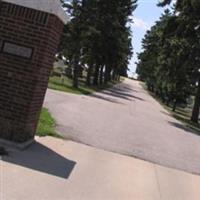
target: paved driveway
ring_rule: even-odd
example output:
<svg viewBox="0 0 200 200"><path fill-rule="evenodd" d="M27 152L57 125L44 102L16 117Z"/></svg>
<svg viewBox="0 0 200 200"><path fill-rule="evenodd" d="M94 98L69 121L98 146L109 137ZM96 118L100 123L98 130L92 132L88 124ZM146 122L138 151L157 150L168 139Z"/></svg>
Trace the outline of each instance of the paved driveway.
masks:
<svg viewBox="0 0 200 200"><path fill-rule="evenodd" d="M200 174L200 137L185 129L184 126L168 114L140 85L137 81L125 80L125 82L111 89L88 96L70 94L49 90L47 92L44 106L48 107L50 111L55 118L58 125L57 130L69 139L103 149L123 154L132 156L159 164L193 173Z"/></svg>

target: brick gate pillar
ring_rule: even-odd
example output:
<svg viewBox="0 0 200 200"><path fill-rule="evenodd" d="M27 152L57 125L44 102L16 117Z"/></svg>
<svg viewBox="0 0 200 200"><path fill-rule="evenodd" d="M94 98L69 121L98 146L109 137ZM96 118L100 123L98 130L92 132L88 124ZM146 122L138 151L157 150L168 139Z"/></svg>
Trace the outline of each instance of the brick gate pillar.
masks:
<svg viewBox="0 0 200 200"><path fill-rule="evenodd" d="M1 142L9 141L18 144L28 143L34 139L35 132L39 116L43 102L48 83L49 76L53 65L55 55L61 34L63 29L63 25L67 22L67 17L62 9L58 0L0 0L0 138Z"/></svg>

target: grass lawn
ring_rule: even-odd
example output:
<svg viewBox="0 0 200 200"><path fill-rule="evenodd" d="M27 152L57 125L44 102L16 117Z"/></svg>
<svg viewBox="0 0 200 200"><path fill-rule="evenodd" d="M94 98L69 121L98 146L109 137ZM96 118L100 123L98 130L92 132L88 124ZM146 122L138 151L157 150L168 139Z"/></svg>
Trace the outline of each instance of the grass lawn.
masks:
<svg viewBox="0 0 200 200"><path fill-rule="evenodd" d="M36 135L41 136L51 136L59 138L63 138L58 134L56 133L55 128L56 124L55 121L51 115L48 111L48 110L49 109L43 108L40 115L38 126L36 131Z"/></svg>
<svg viewBox="0 0 200 200"><path fill-rule="evenodd" d="M199 136L200 134L200 124L197 124L191 121L190 119L192 111L190 108L179 108L179 106L175 112L174 112L170 110L170 112L174 118L175 117L178 121L179 119L184 125L185 123L186 127L191 128L193 130L197 131ZM167 109L169 109L168 106Z"/></svg>
<svg viewBox="0 0 200 200"><path fill-rule="evenodd" d="M156 95L147 90L146 86L145 84L141 82L142 87L155 99L170 113L173 117L182 122L185 126L185 127L189 128L193 130L199 135L200 135L200 124L193 123L190 119L192 112L192 105L188 106L184 108L178 106L175 112L172 111L172 107L170 106L165 105Z"/></svg>
<svg viewBox="0 0 200 200"><path fill-rule="evenodd" d="M52 76L54 77L50 77L49 84L48 83L48 88L61 91L77 94L82 94L86 95L91 94L94 92L111 87L119 82L114 81L107 83L109 84L98 86L91 86L89 87L85 85L85 83L84 79L80 79L79 82L79 89L72 87L72 80L66 77L64 77L64 82L62 81L60 77L56 76Z"/></svg>

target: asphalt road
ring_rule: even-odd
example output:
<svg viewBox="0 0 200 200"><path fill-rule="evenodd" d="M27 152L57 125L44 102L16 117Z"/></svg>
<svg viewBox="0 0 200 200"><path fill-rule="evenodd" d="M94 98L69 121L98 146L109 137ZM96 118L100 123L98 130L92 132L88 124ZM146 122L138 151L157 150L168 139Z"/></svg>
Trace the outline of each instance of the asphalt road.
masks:
<svg viewBox="0 0 200 200"><path fill-rule="evenodd" d="M125 80L123 83L111 89L96 93L90 96L76 95L50 90L47 91L44 106L48 108L57 122L57 129L65 138L99 148L110 151L135 157L165 166L186 171L191 173L200 174L200 136L184 128L182 124L170 116L168 112L163 109L161 105L152 98L140 85L137 81Z"/></svg>

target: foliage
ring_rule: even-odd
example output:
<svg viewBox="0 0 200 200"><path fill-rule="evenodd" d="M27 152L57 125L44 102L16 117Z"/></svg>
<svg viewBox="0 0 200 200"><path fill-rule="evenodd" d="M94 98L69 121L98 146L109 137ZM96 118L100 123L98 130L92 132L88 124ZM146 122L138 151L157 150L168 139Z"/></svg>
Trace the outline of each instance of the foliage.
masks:
<svg viewBox="0 0 200 200"><path fill-rule="evenodd" d="M199 41L200 35L200 25L199 27L200 17L199 10L200 6L200 2L196 0L177 0L171 14L168 9L156 24L146 35L143 41L143 47L144 51L139 55L138 72L142 80L146 81L148 88L157 94L165 102L169 104L170 102L174 104L174 111L176 108L177 103L186 102L187 98L188 97L196 92L196 97L191 120L196 123L198 122L200 98L200 88L199 65L200 56L199 55L200 45ZM170 3L172 1L164 0L158 6L163 6ZM197 81L199 88L196 89Z"/></svg>
<svg viewBox="0 0 200 200"><path fill-rule="evenodd" d="M130 23L130 17L135 9L137 0L78 0L66 1L62 0L63 5L66 9L71 19L69 23L65 27L64 32L59 50L67 59L68 65L74 69L74 87L78 87L78 83L79 77L77 76L80 66L85 66L88 70L87 85L91 85L91 81L95 85L106 83L112 79L115 80L121 75L126 75L127 77L128 64L132 54Z"/></svg>
<svg viewBox="0 0 200 200"><path fill-rule="evenodd" d="M198 0L177 0L175 4L175 12L179 19L179 23L177 27L177 35L183 37L187 40L189 45L188 45L187 49L189 50L189 54L187 62L190 65L191 69L191 74L189 74L191 78L191 83L194 87L195 95L195 101L192 114L191 119L193 122L198 123L199 116L200 98L200 79L199 64L200 58L199 54L200 46L200 24L199 26L200 18L200 1ZM196 89L195 86L199 86Z"/></svg>
<svg viewBox="0 0 200 200"><path fill-rule="evenodd" d="M48 88L60 91L71 93L79 95L81 94L86 95L88 95L101 90L106 89L113 86L114 85L120 82L118 81L113 81L109 82L106 84L104 84L96 86L87 86L85 83L85 78L80 79L79 88L76 88L72 86L72 82L74 81L67 77L63 77L62 80L60 77L56 76L52 76L49 81Z"/></svg>

